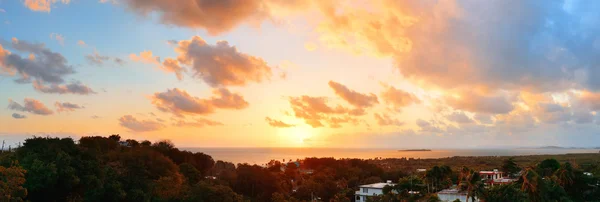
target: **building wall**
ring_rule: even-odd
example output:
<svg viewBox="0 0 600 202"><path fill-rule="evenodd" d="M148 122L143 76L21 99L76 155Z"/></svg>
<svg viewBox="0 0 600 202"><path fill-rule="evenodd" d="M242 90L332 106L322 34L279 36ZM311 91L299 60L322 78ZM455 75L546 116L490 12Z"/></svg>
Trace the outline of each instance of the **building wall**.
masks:
<svg viewBox="0 0 600 202"><path fill-rule="evenodd" d="M364 202L366 201L366 197L371 196L377 195L381 195L383 194L383 190L382 189L370 188L360 188L360 190L356 191L355 194L355 201L358 202ZM356 196L360 196L360 199L356 199L359 198ZM364 192L364 189L366 189L366 192Z"/></svg>

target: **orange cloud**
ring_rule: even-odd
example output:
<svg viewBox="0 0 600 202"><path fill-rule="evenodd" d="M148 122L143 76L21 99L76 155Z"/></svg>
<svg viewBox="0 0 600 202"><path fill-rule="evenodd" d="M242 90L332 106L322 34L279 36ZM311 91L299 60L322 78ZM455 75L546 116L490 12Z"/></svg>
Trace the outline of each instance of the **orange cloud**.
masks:
<svg viewBox="0 0 600 202"><path fill-rule="evenodd" d="M475 113L502 114L508 113L514 109L511 98L501 95L490 95L488 96L479 94L472 92L466 92L461 94L460 93L460 97L456 97L448 96L445 98L445 102L454 109L463 110Z"/></svg>
<svg viewBox="0 0 600 202"><path fill-rule="evenodd" d="M304 44L305 49L309 51L315 51L317 49L317 45L316 44L311 42L308 42Z"/></svg>
<svg viewBox="0 0 600 202"><path fill-rule="evenodd" d="M183 127L199 127L199 128L207 126L217 126L224 125L223 123L206 119L201 118L197 118L192 122L188 122L183 120L179 120L173 124L174 126Z"/></svg>
<svg viewBox="0 0 600 202"><path fill-rule="evenodd" d="M157 13L162 23L193 28L202 28L207 30L209 34L214 35L227 31L245 22L250 22L254 21L257 24L268 17L268 9L264 0L246 0L242 2L228 1L196 0L180 0L175 3L170 0L124 0L123 2L132 10L138 14L145 16L153 13Z"/></svg>
<svg viewBox="0 0 600 202"><path fill-rule="evenodd" d="M345 123L349 122L356 123L357 121L349 116L357 116L364 115L364 111L361 109L349 109L339 105L335 107L328 106L326 98L320 97L300 96L302 97L290 97L289 100L293 112L295 117L298 118L304 119L306 124L310 125L315 128L324 126L322 122L324 121L327 122L330 127L335 128L340 126L340 123Z"/></svg>
<svg viewBox="0 0 600 202"><path fill-rule="evenodd" d="M181 64L190 66L193 77L201 79L209 85L213 87L226 86L243 86L250 82L254 82L259 83L271 77L272 73L271 68L262 58L249 55L239 52L235 46L231 46L227 41L218 41L216 45L209 45L200 36L195 36L190 40L185 40L179 41L176 50L180 55L176 58Z"/></svg>
<svg viewBox="0 0 600 202"><path fill-rule="evenodd" d="M133 53L129 56L132 61L145 63L154 64L159 64L160 62L160 57L156 56L153 56L153 55L152 51L142 51L144 52L140 52L139 56Z"/></svg>
<svg viewBox="0 0 600 202"><path fill-rule="evenodd" d="M52 4L54 4L58 2L65 4L69 4L70 2L70 0L25 0L24 3L24 5L28 8L33 11L50 12Z"/></svg>
<svg viewBox="0 0 600 202"><path fill-rule="evenodd" d="M378 113L375 113L374 116L379 126L386 126L390 125L399 126L405 124L397 119L394 119L390 117L386 114L379 115Z"/></svg>
<svg viewBox="0 0 600 202"><path fill-rule="evenodd" d="M159 130L165 127L164 125L158 122L151 120L139 120L131 115L126 115L119 118L119 123L121 126L129 129L136 132L143 132L154 131Z"/></svg>
<svg viewBox="0 0 600 202"><path fill-rule="evenodd" d="M20 103L15 102L11 99L7 100L9 101L8 109L14 110L16 111L27 112L39 115L49 115L53 114L53 111L48 108L41 102L37 100L29 98L25 98L24 101L24 105L18 104Z"/></svg>
<svg viewBox="0 0 600 202"><path fill-rule="evenodd" d="M417 104L421 102L416 96L410 93L397 89L392 86L390 86L384 85L385 89L381 94L380 96L385 103L389 105L391 105L397 109L413 104Z"/></svg>
<svg viewBox="0 0 600 202"><path fill-rule="evenodd" d="M204 115L214 113L216 109L235 109L239 110L245 108L249 105L242 96L235 93L231 93L226 88L212 90L214 96L209 99L203 99L189 95L186 91L175 88L161 93L155 93L151 98L152 102L159 110L172 113L178 116L189 115Z"/></svg>
<svg viewBox="0 0 600 202"><path fill-rule="evenodd" d="M288 124L281 121L280 120L272 119L268 117L266 117L265 120L270 126L280 128L284 128L293 127L296 126L292 124Z"/></svg>
<svg viewBox="0 0 600 202"><path fill-rule="evenodd" d="M51 39L58 41L61 46L64 46L65 37L63 35L55 33L51 33L50 36Z"/></svg>
<svg viewBox="0 0 600 202"><path fill-rule="evenodd" d="M186 70L182 68L177 60L171 58L167 58L159 68L166 72L170 72L175 73L178 80L182 80L183 78L183 72L187 71Z"/></svg>
<svg viewBox="0 0 600 202"><path fill-rule="evenodd" d="M77 45L78 45L82 47L86 47L88 45L82 40L78 40Z"/></svg>
<svg viewBox="0 0 600 202"><path fill-rule="evenodd" d="M345 86L339 83L333 81L329 81L329 85L335 92L335 94L339 96L350 104L358 108L366 108L374 106L374 105L379 103L376 95L371 93L372 94L362 94L355 91L349 89Z"/></svg>

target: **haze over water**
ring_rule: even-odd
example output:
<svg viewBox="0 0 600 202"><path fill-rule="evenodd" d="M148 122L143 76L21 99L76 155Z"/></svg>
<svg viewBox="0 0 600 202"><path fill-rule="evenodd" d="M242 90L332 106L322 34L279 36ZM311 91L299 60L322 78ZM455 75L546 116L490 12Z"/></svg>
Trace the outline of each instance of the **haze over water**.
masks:
<svg viewBox="0 0 600 202"><path fill-rule="evenodd" d="M531 155L554 154L581 153L597 153L598 149L443 149L428 151L400 151L396 149L373 149L351 148L183 148L193 152L202 152L212 156L215 161L219 160L231 162L235 164L240 163L258 164L259 165L267 163L272 159L281 161L285 159L285 161L308 158L309 157L356 158L364 159L383 158L440 158L458 156L508 156Z"/></svg>

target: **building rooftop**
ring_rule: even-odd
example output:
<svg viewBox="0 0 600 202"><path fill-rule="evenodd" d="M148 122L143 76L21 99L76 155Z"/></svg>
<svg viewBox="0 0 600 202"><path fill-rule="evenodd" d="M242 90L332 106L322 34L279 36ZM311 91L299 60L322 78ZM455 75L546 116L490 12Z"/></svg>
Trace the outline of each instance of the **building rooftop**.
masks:
<svg viewBox="0 0 600 202"><path fill-rule="evenodd" d="M391 183L391 181L387 181L389 182L376 183L364 185L361 185L358 187L363 188L370 188L383 189L383 187L388 186L392 186L396 185L395 183Z"/></svg>

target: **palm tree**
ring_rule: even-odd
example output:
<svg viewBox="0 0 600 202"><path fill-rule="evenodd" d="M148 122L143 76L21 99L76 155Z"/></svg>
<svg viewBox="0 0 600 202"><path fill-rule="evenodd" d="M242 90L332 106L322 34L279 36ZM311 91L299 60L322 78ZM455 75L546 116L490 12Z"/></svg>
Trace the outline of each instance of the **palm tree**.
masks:
<svg viewBox="0 0 600 202"><path fill-rule="evenodd" d="M475 201L475 198L481 196L484 190L483 181L482 183L481 177L478 173L466 167L463 167L460 173L459 184L460 185L467 191L467 197L466 195L467 202L468 202L470 197L473 201Z"/></svg>
<svg viewBox="0 0 600 202"><path fill-rule="evenodd" d="M574 176L573 169L570 163L568 162L566 162L561 168L557 170L554 174L556 176L556 180L559 185L564 188L566 186L573 184L573 180Z"/></svg>
<svg viewBox="0 0 600 202"><path fill-rule="evenodd" d="M524 169L520 181L522 182L521 189L522 191L527 193L528 194L531 201L539 201L540 195L539 191L538 186L541 180L541 177L535 172L534 168L530 167Z"/></svg>

